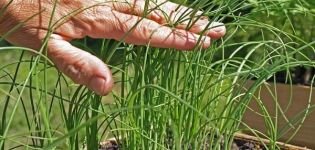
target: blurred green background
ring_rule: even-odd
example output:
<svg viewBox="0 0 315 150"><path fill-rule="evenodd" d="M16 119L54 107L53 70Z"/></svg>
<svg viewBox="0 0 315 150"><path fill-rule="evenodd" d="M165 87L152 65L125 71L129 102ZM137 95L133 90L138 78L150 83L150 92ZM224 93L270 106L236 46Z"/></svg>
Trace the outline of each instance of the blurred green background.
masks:
<svg viewBox="0 0 315 150"><path fill-rule="evenodd" d="M248 6L234 12L234 14L220 20L225 23L229 30L227 36L233 32L236 28L240 28L237 31L226 44L241 43L251 41L260 41L266 39L282 40L284 44L292 41L297 48L306 43L309 43L315 41L315 0L303 0L299 1L293 0L278 0L278 2L284 1L281 3L269 2L274 4L268 5L269 9L262 9L264 4L254 0L247 0L241 5ZM1 66L0 81L0 117L2 117L3 109L12 109L15 97L12 97L6 108L4 103L8 96L12 81L13 75L16 73L17 63L21 57L22 51L18 50L1 50L0 53ZM24 107L20 105L17 112L18 114L14 117L13 127L9 135L14 135L14 133L19 133L28 132L27 126L27 122L25 122L25 115L24 111L28 111L31 106L30 103L25 103ZM56 88L55 84L58 79L58 71L53 67L48 70L47 79L48 92L53 92ZM28 62L24 63L21 63L18 72L15 83L20 85L24 81L29 73L30 64ZM235 47L231 46L217 51L215 57L214 61L227 58L232 54L237 47L237 44ZM88 38L86 39L72 42L75 45L80 46L80 43L88 41L90 49L84 49L91 52L98 53L97 48L97 43L101 41ZM74 84L68 79L66 79L69 88L61 89L67 99L70 99L72 90L73 89L79 86ZM304 60L303 54L306 55L313 60L315 59L315 54L313 49L303 51L301 55L295 55L296 59ZM257 21L262 26L253 26L246 24L246 20L238 24L239 19L234 16L241 16L251 21ZM254 62L260 61L266 51L262 50L261 52L257 51L249 58ZM249 47L245 47L234 56L242 59L251 49L250 45ZM284 32L282 34L276 34L264 27L266 26L276 28ZM26 52L21 60L29 61L33 56ZM28 90L23 96L22 101L30 101L29 92ZM8 43L2 40L0 44L1 47L10 45ZM231 5L237 6L239 1L235 0L231 0ZM44 80L38 80L39 89L43 84ZM52 114L60 114L60 110L52 110ZM289 51L279 51L279 53L286 55ZM38 94L34 99L39 99L43 95ZM297 38L293 39L285 34L293 34L291 35ZM220 40L218 40L212 44L220 44ZM115 56L119 59L119 52L117 52ZM12 90L15 92L14 96L18 95L18 91ZM182 3L184 2L182 0L178 0L175 2ZM111 101L111 99L105 98L104 101ZM214 0L213 3L221 3L218 1ZM288 68L288 70L295 70L295 68ZM115 62L111 62L110 66L116 63ZM39 73L38 76L43 76L43 74ZM40 72L40 68L36 71ZM58 118L55 122L58 123ZM255 65L254 63L249 65Z"/></svg>

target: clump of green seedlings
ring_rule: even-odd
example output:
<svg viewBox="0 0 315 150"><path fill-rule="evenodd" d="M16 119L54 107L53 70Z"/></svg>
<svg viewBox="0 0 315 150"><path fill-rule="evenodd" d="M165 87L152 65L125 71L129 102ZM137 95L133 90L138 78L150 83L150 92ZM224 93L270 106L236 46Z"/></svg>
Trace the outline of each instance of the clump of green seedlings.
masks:
<svg viewBox="0 0 315 150"><path fill-rule="evenodd" d="M100 142L113 137L117 140L121 149L185 149L231 149L234 134L243 130L251 131L254 135L271 140L270 145L263 145L268 149L277 149L276 141L283 135L276 127L277 119L271 117L260 99L252 94L262 85L267 84L266 80L273 76L276 72L300 65L314 67L314 62L303 52L308 51L313 52L315 41L303 38L298 32L311 29L304 28L298 29L299 25L291 21L296 17L305 17L314 18L314 10L308 8L312 5L304 1L296 1L292 0L282 1L229 0L223 1L210 0L180 2L196 10L203 9L203 16L208 16L213 21L227 21L228 33L224 38L213 42L211 47L205 50L197 47L192 51L177 51L173 49L164 49L148 46L138 46L126 44L121 41L117 41L105 39L96 40L87 38L83 40L74 41L73 44L92 53L110 65L115 79L115 88L109 96L103 97L98 96L83 86L76 85L55 69L43 53L37 56L30 56L24 51L33 51L26 48L10 46L0 47L0 53L8 55L17 53L21 55L8 63L0 66L0 90L1 94L0 109L0 149L97 149ZM256 100L260 105L266 122L269 126L267 135L253 129L242 122L242 118L251 100ZM314 106L308 106L293 123L289 120L288 124L302 123ZM244 86L248 80L256 77L252 86L246 90ZM295 55L300 55L304 60L295 59ZM283 115L281 108L277 107L279 115ZM277 23L280 16L284 24ZM283 12L284 16L276 15Z"/></svg>

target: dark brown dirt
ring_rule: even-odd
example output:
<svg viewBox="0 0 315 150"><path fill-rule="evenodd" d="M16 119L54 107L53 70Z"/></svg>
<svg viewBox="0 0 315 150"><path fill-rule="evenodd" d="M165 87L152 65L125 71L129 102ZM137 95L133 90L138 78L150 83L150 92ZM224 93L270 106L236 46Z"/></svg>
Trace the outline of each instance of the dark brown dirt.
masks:
<svg viewBox="0 0 315 150"><path fill-rule="evenodd" d="M106 141L100 143L99 148L99 150L120 150L119 145L115 139L110 139Z"/></svg>
<svg viewBox="0 0 315 150"><path fill-rule="evenodd" d="M268 140L263 140L256 137L251 136L243 134L236 134L234 141L232 145L231 150L266 150L266 149L261 142L264 142L267 146L269 142ZM115 139L110 139L106 141L101 143L100 142L99 150L122 150L119 145ZM278 147L279 145L280 150L311 150L311 149L295 146L277 142Z"/></svg>

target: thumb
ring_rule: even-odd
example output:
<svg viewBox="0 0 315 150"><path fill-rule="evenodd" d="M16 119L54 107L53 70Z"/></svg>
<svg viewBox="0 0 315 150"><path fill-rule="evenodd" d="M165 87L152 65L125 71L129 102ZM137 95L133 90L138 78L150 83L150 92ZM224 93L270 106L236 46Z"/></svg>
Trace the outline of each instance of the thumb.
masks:
<svg viewBox="0 0 315 150"><path fill-rule="evenodd" d="M68 42L61 37L57 35L52 35L52 37L48 43L48 56L53 62L59 70L69 77L76 83L84 85L95 92L100 95L107 95L111 90L113 85L113 81L110 69L103 62L95 56L87 52L73 46Z"/></svg>

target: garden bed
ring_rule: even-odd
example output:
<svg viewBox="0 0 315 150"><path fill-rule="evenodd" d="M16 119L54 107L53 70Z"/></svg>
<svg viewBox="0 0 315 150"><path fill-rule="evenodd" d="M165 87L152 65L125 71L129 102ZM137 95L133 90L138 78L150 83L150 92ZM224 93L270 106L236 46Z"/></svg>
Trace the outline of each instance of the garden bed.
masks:
<svg viewBox="0 0 315 150"><path fill-rule="evenodd" d="M264 150L268 149L264 147L264 144L266 145L267 145L271 142L269 141L264 139L260 139L256 137L240 133L238 133L235 135L234 142L232 145L231 150ZM115 139L110 139L106 141L100 143L99 150L121 150L120 146L119 145ZM309 150L311 149L296 146L282 143L281 142L277 142L277 144L280 148L282 150ZM262 142L265 143L263 144L262 144Z"/></svg>
<svg viewBox="0 0 315 150"><path fill-rule="evenodd" d="M285 142L287 141L292 144L303 146L314 149L315 147L315 141L313 138L315 134L315 113L312 108L315 103L314 97L315 91L310 86L298 85L292 85L280 83L269 83L260 87L259 91L257 90L254 95L258 97L265 107L271 117L274 122L277 115L277 128L285 131L279 138L279 140ZM245 114L243 121L252 128L262 132L265 134L268 134L267 128L268 129L265 118L261 115L262 111L257 102L258 101L253 99L250 104L248 109ZM283 111L283 114L280 114L280 110L276 111L276 102ZM253 83L253 81L249 81L245 87L250 87ZM308 107L310 108L306 116L303 115Z"/></svg>

